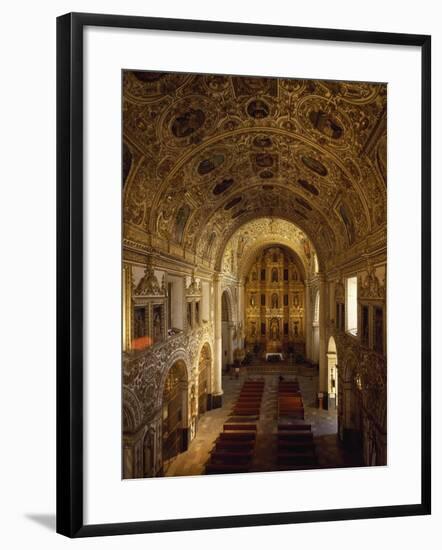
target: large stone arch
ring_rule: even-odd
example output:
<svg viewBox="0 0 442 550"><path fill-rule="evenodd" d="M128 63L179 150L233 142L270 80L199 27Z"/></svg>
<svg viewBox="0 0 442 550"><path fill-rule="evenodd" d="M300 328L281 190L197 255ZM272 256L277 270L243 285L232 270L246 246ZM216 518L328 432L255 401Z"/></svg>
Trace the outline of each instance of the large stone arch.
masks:
<svg viewBox="0 0 442 550"><path fill-rule="evenodd" d="M192 378L191 365L191 361L189 355L187 351L183 349L177 349L172 353L168 359L167 363L162 373L156 397L157 399L157 406L160 407L163 393L167 376L170 370L177 362L181 361L184 365L186 370L187 381L188 386Z"/></svg>
<svg viewBox="0 0 442 550"><path fill-rule="evenodd" d="M123 427L123 431L129 433L133 433L139 428L142 423L143 418L142 407L137 397L133 391L124 385L123 390L123 403L122 412L123 416L122 421Z"/></svg>
<svg viewBox="0 0 442 550"><path fill-rule="evenodd" d="M191 382L191 372L189 364L182 358L187 356L182 350L177 350L170 358L168 362L168 367L165 371L161 383L161 390L160 394L161 404L160 430L162 446L158 449L157 456L161 453L162 474L166 471L167 467L176 456L178 454L187 450L191 435L190 419L189 386ZM169 379L169 375L175 371L177 378L175 382L173 377ZM168 380L171 385L165 384Z"/></svg>

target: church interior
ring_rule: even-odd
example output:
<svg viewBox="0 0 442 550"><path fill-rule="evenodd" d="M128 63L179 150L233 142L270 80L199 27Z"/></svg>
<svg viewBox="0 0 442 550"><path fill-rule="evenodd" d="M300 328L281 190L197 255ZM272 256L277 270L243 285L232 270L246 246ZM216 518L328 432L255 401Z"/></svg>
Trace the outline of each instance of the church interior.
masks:
<svg viewBox="0 0 442 550"><path fill-rule="evenodd" d="M387 258L387 85L380 83L350 82L123 70L122 78L123 110L122 162L123 198L122 273L122 478L241 473L316 468L378 466L387 465L387 309L386 294Z"/></svg>

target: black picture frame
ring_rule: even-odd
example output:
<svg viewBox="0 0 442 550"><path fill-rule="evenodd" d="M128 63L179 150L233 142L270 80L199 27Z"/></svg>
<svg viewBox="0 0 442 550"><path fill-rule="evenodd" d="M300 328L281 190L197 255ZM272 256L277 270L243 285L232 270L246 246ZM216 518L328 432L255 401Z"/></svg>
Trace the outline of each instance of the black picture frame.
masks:
<svg viewBox="0 0 442 550"><path fill-rule="evenodd" d="M431 514L431 233L431 128L431 36L421 35L295 27L223 22L77 13L70 13L57 18L57 528L57 532L70 537L81 537L234 527L420 515ZM422 111L421 128L422 255L422 335L421 366L422 394L421 502L402 505L243 515L88 525L83 523L83 249L83 31L86 26L162 30L182 32L237 35L408 46L421 47L421 73Z"/></svg>

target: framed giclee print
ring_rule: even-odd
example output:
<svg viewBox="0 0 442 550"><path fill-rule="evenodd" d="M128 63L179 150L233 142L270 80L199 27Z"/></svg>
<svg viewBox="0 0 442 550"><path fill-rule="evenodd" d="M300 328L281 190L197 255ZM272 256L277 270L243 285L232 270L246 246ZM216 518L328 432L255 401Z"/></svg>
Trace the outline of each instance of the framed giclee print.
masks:
<svg viewBox="0 0 442 550"><path fill-rule="evenodd" d="M105 15L69 14L58 18L58 324L58 482L57 531L71 537L430 514L430 36Z"/></svg>

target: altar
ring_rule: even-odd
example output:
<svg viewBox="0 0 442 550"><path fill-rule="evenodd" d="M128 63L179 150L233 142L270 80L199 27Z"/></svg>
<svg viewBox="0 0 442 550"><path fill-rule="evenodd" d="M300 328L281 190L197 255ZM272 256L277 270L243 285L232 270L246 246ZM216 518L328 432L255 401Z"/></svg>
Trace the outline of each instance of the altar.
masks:
<svg viewBox="0 0 442 550"><path fill-rule="evenodd" d="M265 357L266 361L274 362L277 361L283 361L284 359L283 354L279 352L269 352L271 353L266 353Z"/></svg>

